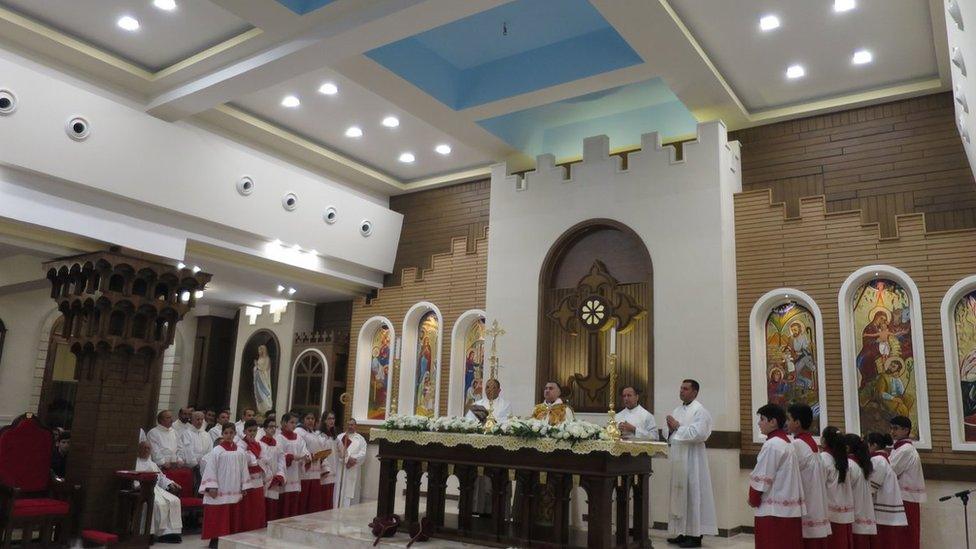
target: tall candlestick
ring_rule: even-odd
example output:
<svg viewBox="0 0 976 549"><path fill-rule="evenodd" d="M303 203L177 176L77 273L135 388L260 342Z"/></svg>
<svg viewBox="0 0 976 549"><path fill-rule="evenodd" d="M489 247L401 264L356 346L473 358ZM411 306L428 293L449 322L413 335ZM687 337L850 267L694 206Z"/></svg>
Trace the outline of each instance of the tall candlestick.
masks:
<svg viewBox="0 0 976 549"><path fill-rule="evenodd" d="M612 355L616 354L616 326L612 326L610 332L610 348L609 353Z"/></svg>

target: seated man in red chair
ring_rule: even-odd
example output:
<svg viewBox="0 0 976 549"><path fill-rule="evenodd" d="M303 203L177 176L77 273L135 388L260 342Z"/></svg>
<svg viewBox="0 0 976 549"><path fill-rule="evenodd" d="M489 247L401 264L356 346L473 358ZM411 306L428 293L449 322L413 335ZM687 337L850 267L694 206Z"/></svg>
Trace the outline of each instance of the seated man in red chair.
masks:
<svg viewBox="0 0 976 549"><path fill-rule="evenodd" d="M11 425L0 430L0 546L5 548L11 545L14 531L21 530L28 532L40 531L45 538L38 541L42 544L66 544L75 532L80 487L69 485L51 474L51 462L53 446L53 434L32 414L28 413L16 419Z"/></svg>
<svg viewBox="0 0 976 549"><path fill-rule="evenodd" d="M181 493L182 487L162 473L159 468L151 459L151 446L149 442L145 441L139 444L139 456L136 462L135 471L157 472L157 481L154 492L153 516L151 534L156 537L156 541L163 543L172 543L177 544L182 542L181 534L183 525L181 514L182 510L180 498L175 495Z"/></svg>

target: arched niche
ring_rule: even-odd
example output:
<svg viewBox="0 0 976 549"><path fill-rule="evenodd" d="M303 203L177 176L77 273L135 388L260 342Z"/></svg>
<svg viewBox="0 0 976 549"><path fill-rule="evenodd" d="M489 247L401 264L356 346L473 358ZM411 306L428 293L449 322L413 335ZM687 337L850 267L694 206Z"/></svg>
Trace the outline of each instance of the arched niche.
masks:
<svg viewBox="0 0 976 549"><path fill-rule="evenodd" d="M815 411L815 420L811 430L818 434L829 422L827 410L822 314L815 301L808 294L793 288L779 288L766 293L755 302L750 314L750 348L752 391L752 411L770 402L785 406L798 402L809 404ZM765 435L753 428L753 442L765 441Z"/></svg>
<svg viewBox="0 0 976 549"><path fill-rule="evenodd" d="M401 364L398 392L398 413L403 414L421 414L433 417L439 415L440 397L440 361L443 338L443 318L438 308L430 302L421 302L412 306L406 313L402 327L402 341Z"/></svg>
<svg viewBox="0 0 976 549"><path fill-rule="evenodd" d="M645 243L633 229L617 221L609 219L592 219L577 224L562 234L549 250L540 272L536 385L536 395L541 396L543 384L555 380L563 387L563 397L579 412L605 412L607 408L608 364L608 334L611 323L602 324L598 333L581 329L574 336L557 318L562 302L574 294L584 301L584 283L597 267L602 269L617 282L607 294L608 301L624 299L641 311L617 338L618 387L631 384L642 388L642 405L648 410L653 410L653 269L650 253Z"/></svg>
<svg viewBox="0 0 976 549"><path fill-rule="evenodd" d="M461 314L453 326L451 336L451 362L449 379L448 416L461 416L465 414L470 396L471 379L478 377L484 380L488 379L487 358L484 349L486 313L482 310L470 310ZM480 394L474 400L481 398Z"/></svg>
<svg viewBox="0 0 976 549"><path fill-rule="evenodd" d="M888 265L871 265L859 269L850 275L841 286L838 299L842 366L844 389L846 431L863 434L873 431L888 432L888 419L896 415L907 415L913 421L913 436L918 439L918 447L929 449L931 444L920 296L916 284L904 271Z"/></svg>
<svg viewBox="0 0 976 549"><path fill-rule="evenodd" d="M78 381L77 360L68 341L63 335L64 316L59 316L47 332L48 343L38 407L38 412L46 424L53 428L58 427L70 430L72 425Z"/></svg>
<svg viewBox="0 0 976 549"><path fill-rule="evenodd" d="M375 425L381 424L389 415L393 368L393 344L396 339L395 328L387 317L375 316L366 320L361 327L356 342L357 355L355 367L352 417L362 424Z"/></svg>
<svg viewBox="0 0 976 549"><path fill-rule="evenodd" d="M976 275L960 280L950 288L942 300L941 309L941 318L946 375L952 449L959 451L976 451Z"/></svg>
<svg viewBox="0 0 976 549"><path fill-rule="evenodd" d="M292 365L290 380L289 405L288 410L297 410L304 414L311 412L320 416L327 406L327 383L331 375L327 358L319 349L307 349L298 356Z"/></svg>
<svg viewBox="0 0 976 549"><path fill-rule="evenodd" d="M259 357L259 347L263 346L267 349L268 363L268 377L260 382L270 386L271 410L277 404L273 400L277 394L277 385L280 354L280 345L276 335L269 330L259 330L250 336L242 351L241 371L237 404L237 418L241 415L244 409L254 409L260 416L265 412L258 404L255 392L255 376L260 374L255 369L255 362Z"/></svg>

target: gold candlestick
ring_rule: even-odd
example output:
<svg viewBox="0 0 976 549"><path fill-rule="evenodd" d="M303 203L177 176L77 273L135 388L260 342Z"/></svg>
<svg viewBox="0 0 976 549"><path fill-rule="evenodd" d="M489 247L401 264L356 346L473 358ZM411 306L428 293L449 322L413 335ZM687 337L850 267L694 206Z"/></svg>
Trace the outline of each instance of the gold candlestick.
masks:
<svg viewBox="0 0 976 549"><path fill-rule="evenodd" d="M613 352L609 354L609 366L610 390L609 399L608 421L605 430L609 438L615 441L620 440L621 434L616 421L615 405L615 397L617 377L616 363L617 355Z"/></svg>
<svg viewBox="0 0 976 549"><path fill-rule="evenodd" d="M393 369L390 376L391 394L391 398L390 409L391 415L397 415L398 411L398 378L397 380L401 359L399 358L394 358L393 363Z"/></svg>
<svg viewBox="0 0 976 549"><path fill-rule="evenodd" d="M489 375L488 380L497 379L498 358L497 355L497 337L505 334L505 330L500 327L496 318L490 329L486 330L486 334L492 338L492 342L489 360ZM493 399L489 399L488 412L483 428L485 433L492 431L497 425L497 421L493 414Z"/></svg>

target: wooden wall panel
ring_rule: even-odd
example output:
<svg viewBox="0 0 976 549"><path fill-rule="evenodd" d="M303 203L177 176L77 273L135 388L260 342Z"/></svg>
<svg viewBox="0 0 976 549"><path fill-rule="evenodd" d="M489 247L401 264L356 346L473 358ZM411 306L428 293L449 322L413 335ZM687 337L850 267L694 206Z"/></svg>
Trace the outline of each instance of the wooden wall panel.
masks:
<svg viewBox="0 0 976 549"><path fill-rule="evenodd" d="M927 213L926 223L930 231L976 227L976 186L956 127L952 95L943 93L908 100L742 130L730 133L730 140L739 140L742 146L743 191L771 189L774 202L785 202L788 217L798 216L801 197L825 195L828 212L860 210L863 223L878 222L883 236L893 235L896 227L895 216L908 213Z"/></svg>
<svg viewBox="0 0 976 549"><path fill-rule="evenodd" d="M488 179L390 197L390 208L404 215L403 227L392 274L386 277L385 286L400 284L403 269L414 267L418 273L431 266L431 258L434 254L449 253L452 248L452 240L457 237L465 237L468 251L474 250L475 240L483 235L488 224L490 180Z"/></svg>
<svg viewBox="0 0 976 549"><path fill-rule="evenodd" d="M948 404L940 313L941 300L955 282L976 272L976 229L934 232L926 229L927 216L919 214L903 215L894 218L891 227L892 237L882 237L880 224L864 224L859 211L831 213L824 196L799 199L797 206L798 216L790 216L786 205L774 202L772 189L764 189L735 195L735 210L742 449L745 460L758 453L758 445L752 444L752 431L755 427L751 388L749 315L754 304L765 292L782 287L796 288L810 295L820 308L823 315L827 403L830 424L844 428L843 397L838 302L840 288L845 279L858 268L873 264L887 264L904 270L919 287L933 449L921 452L928 471L951 470L948 466L976 466L976 453L952 452L949 430Z"/></svg>

